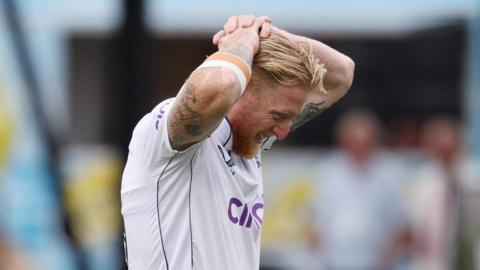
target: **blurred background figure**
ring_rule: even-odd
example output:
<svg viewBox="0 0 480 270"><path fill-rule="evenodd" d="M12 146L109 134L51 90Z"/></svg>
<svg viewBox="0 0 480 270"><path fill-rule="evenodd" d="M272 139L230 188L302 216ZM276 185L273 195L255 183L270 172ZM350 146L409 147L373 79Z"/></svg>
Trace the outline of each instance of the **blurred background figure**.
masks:
<svg viewBox="0 0 480 270"><path fill-rule="evenodd" d="M409 235L402 198L400 193L401 181L405 172L398 160L383 150L381 143L381 125L375 116L365 111L352 111L343 115L338 121L335 131L335 138L338 144L337 149L325 160L319 163L315 182L316 190L314 207L315 219L314 226L316 233L312 247L321 257L323 269L330 270L365 270L392 269L403 257L404 253L408 247Z"/></svg>
<svg viewBox="0 0 480 270"><path fill-rule="evenodd" d="M478 244L478 220L472 217L479 214L471 211L479 208L478 193L479 178L478 167L471 160L467 159L463 148L464 139L462 125L453 118L445 116L437 116L428 120L423 127L421 141L425 156L415 170L409 189L409 200L417 245L414 269L440 270L445 269L454 269L458 270L475 269L475 248Z"/></svg>

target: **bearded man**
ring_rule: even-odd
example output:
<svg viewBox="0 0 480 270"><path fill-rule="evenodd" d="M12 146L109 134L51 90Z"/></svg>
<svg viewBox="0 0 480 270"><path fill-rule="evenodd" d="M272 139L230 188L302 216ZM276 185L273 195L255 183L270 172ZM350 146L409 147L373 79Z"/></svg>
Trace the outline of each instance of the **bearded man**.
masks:
<svg viewBox="0 0 480 270"><path fill-rule="evenodd" d="M274 139L283 140L292 129L301 125L333 104L347 92L352 83L354 64L350 58L318 41L292 34L272 26L269 18L264 16L256 18L252 15L232 16L212 40L220 48L191 73L176 97L161 102L149 113L143 117L134 129L129 148L129 154L122 181L121 198L126 237L126 248L129 269L163 269L242 270L259 268L260 248L260 235L264 208L263 195L261 151Z"/></svg>

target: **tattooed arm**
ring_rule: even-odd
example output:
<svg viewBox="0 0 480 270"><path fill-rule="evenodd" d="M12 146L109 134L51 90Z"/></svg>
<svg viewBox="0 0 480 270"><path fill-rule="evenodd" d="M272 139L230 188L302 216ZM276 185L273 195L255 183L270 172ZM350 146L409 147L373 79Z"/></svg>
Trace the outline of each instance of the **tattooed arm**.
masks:
<svg viewBox="0 0 480 270"><path fill-rule="evenodd" d="M316 91L309 94L307 101L303 109L294 121L291 130L293 130L299 127L323 112L335 103L347 93L351 86L353 79L354 69L355 65L352 59L345 55L319 41L305 37L292 34L283 30L281 30L272 26L272 29L279 31L292 41L292 42L304 44L311 49L313 53L320 61L322 63L326 65L327 71L324 78L324 87L327 93Z"/></svg>
<svg viewBox="0 0 480 270"><path fill-rule="evenodd" d="M194 70L180 91L170 112L168 119L168 134L172 148L176 150L183 150L209 136L218 126L221 122L224 116L228 113L240 96L240 84L233 72L229 69L222 67L207 67ZM235 55L241 58L251 67L253 57L257 53L259 44L259 29L262 23L255 23L253 26L240 29L222 39L219 45L220 51L224 51Z"/></svg>
<svg viewBox="0 0 480 270"><path fill-rule="evenodd" d="M327 109L324 101L316 103L310 102L312 103L307 103L299 114L294 120L292 125L290 129L292 131L296 129L320 114Z"/></svg>
<svg viewBox="0 0 480 270"><path fill-rule="evenodd" d="M194 71L185 83L177 96L168 118L168 132L171 145L174 150L183 150L187 148L191 145L207 137L219 124L224 115L230 110L239 94L235 95L238 82L234 76L228 69L214 67L216 68L200 69Z"/></svg>

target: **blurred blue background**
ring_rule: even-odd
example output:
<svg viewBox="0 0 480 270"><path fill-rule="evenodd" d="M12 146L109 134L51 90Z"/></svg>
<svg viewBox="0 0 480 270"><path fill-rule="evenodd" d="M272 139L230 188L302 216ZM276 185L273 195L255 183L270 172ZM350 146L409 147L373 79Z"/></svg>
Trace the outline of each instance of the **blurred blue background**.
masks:
<svg viewBox="0 0 480 270"><path fill-rule="evenodd" d="M1 269L124 269L119 187L129 139L136 121L164 98L174 96L189 73L216 49L211 42L212 35L218 31L229 16L240 14L268 15L278 27L320 40L350 56L356 63L355 79L350 93L336 105L265 154L265 223L263 229L261 269L480 269L480 101L480 0L356 1L228 1L92 0L76 1L54 0L0 0L0 253Z"/></svg>

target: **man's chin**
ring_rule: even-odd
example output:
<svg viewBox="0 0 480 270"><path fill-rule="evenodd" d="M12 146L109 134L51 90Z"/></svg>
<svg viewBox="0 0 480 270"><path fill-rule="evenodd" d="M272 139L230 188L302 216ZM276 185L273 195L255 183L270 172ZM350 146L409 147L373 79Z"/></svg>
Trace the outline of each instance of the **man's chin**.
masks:
<svg viewBox="0 0 480 270"><path fill-rule="evenodd" d="M251 144L247 145L245 144L243 145L235 144L235 141L234 141L232 149L234 153L244 158L250 159L256 156L260 149L260 145L258 144Z"/></svg>
<svg viewBox="0 0 480 270"><path fill-rule="evenodd" d="M232 125L233 138L233 142L232 149L234 153L244 158L250 159L254 157L259 151L262 146L254 140L258 137L254 133L250 132L248 128L241 129L239 125Z"/></svg>

